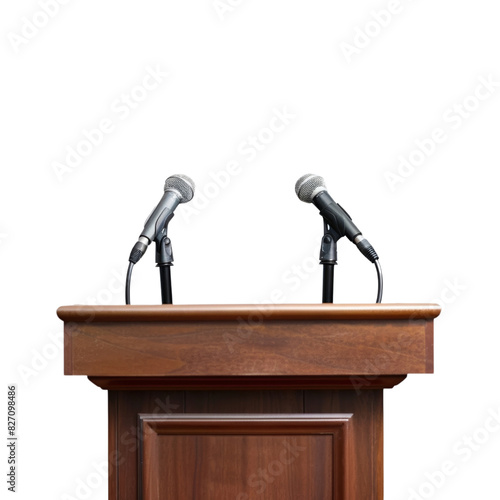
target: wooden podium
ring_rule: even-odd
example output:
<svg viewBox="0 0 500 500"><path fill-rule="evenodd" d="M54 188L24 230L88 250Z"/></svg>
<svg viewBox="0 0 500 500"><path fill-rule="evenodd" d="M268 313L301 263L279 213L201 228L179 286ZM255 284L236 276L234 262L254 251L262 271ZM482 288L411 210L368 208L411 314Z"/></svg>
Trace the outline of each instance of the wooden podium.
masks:
<svg viewBox="0 0 500 500"><path fill-rule="evenodd" d="M433 373L433 319L439 315L440 307L432 304L392 304L346 305L319 304L315 305L249 305L77 306L61 307L57 313L65 323L65 375L86 375L93 383L109 392L109 500L383 500L383 391L401 382L410 373Z"/></svg>

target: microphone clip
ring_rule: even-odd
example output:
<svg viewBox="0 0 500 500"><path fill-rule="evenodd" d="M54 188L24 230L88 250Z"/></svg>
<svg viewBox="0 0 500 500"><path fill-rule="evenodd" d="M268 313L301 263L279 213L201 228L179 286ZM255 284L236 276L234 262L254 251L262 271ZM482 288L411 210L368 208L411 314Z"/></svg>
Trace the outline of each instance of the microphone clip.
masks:
<svg viewBox="0 0 500 500"><path fill-rule="evenodd" d="M161 288L162 304L172 304L172 287L170 267L172 266L174 261L171 241L167 234L169 220L173 217L172 213L167 219L163 221L163 227L161 231L157 231L155 238L156 250L156 263L160 273L160 282Z"/></svg>
<svg viewBox="0 0 500 500"><path fill-rule="evenodd" d="M155 239L156 247L156 267L171 266L173 265L173 253L171 241L166 234L160 239Z"/></svg>
<svg viewBox="0 0 500 500"><path fill-rule="evenodd" d="M173 253L171 241L167 234L168 228L168 224L175 214L171 214L167 219L162 221L163 227L159 232L158 230L155 237L156 251L156 261L157 267L169 266L173 265Z"/></svg>
<svg viewBox="0 0 500 500"><path fill-rule="evenodd" d="M323 280L322 303L333 303L334 275L334 266L337 265L337 242L343 235L336 231L324 218L324 234L321 242L320 259L320 264L323 265Z"/></svg>
<svg viewBox="0 0 500 500"><path fill-rule="evenodd" d="M321 243L320 255L319 259L321 264L337 265L337 241L344 235L341 235L334 229L324 220L324 234Z"/></svg>

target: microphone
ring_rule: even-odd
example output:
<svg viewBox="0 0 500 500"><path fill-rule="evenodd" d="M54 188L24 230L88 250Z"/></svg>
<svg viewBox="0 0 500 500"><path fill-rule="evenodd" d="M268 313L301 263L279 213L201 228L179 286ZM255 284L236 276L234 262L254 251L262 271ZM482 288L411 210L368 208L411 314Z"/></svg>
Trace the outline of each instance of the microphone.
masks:
<svg viewBox="0 0 500 500"><path fill-rule="evenodd" d="M295 191L299 199L306 203L313 203L320 210L320 214L330 226L340 237L345 236L356 245L362 254L373 263L379 258L376 252L370 243L364 237L361 232L356 226L347 212L338 204L334 201L327 191L323 177L312 174L306 174L298 179L295 186Z"/></svg>
<svg viewBox="0 0 500 500"><path fill-rule="evenodd" d="M190 201L193 197L195 188L195 184L188 176L177 174L171 176L166 179L164 189L164 194L156 207L149 216L146 221L143 229L137 242L134 246L130 254L129 261L133 264L137 263L142 257L146 251L149 245L163 229L174 215L174 211L180 203L184 203Z"/></svg>

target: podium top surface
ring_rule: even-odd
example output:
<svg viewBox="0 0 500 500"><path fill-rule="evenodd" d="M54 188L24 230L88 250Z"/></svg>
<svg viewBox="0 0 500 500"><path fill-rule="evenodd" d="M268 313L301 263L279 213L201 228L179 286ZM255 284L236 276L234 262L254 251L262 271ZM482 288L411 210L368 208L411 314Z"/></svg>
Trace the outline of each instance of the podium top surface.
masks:
<svg viewBox="0 0 500 500"><path fill-rule="evenodd" d="M199 387L200 382L218 384L223 380L238 381L239 385L265 379L265 386L271 388L292 380L296 389L321 379L331 383L332 377L373 376L380 382L386 376L401 376L410 373L433 373L433 320L441 312L437 304L289 304L283 305L157 305L115 306L66 306L58 309L58 315L65 323L65 373L69 375L88 375L95 382L96 378L120 378L121 389L126 380L132 380L134 384L145 384L147 380L160 380L161 384L183 383L192 388Z"/></svg>
<svg viewBox="0 0 500 500"><path fill-rule="evenodd" d="M127 305L93 306L77 305L60 307L57 311L59 318L66 322L141 322L153 321L158 322L169 321L233 321L243 317L256 316L267 321L280 320L401 320L432 320L440 314L441 308L436 304L424 303L422 304L270 304L261 304L243 305L238 304L218 305Z"/></svg>

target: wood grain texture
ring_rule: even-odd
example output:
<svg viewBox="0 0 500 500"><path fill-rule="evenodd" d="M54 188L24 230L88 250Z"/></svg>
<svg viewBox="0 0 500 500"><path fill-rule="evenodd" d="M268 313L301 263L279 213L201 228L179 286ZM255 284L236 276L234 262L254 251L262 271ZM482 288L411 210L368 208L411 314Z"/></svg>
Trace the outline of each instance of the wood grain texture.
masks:
<svg viewBox="0 0 500 500"><path fill-rule="evenodd" d="M272 500L311 500L354 499L348 491L348 484L345 477L349 464L348 444L351 437L349 433L350 414L334 415L194 415L190 415L165 417L144 415L140 416L142 443L141 455L142 467L140 471L142 500L159 500L163 498L178 500L189 498L195 500L225 500L266 498Z"/></svg>
<svg viewBox="0 0 500 500"><path fill-rule="evenodd" d="M426 348L426 352L425 356L426 360L426 373L434 373L434 341L433 322L428 322L425 324L426 332L425 330L426 339L425 344Z"/></svg>
<svg viewBox="0 0 500 500"><path fill-rule="evenodd" d="M64 330L64 373L67 375L73 373L73 347L72 342L73 336L70 332L70 330L67 323L65 323Z"/></svg>
<svg viewBox="0 0 500 500"><path fill-rule="evenodd" d="M350 442L352 458L347 469L347 479L353 499L383 500L383 390L357 391L326 391L305 391L305 413L339 413L348 412L353 414L350 420L352 441Z"/></svg>
<svg viewBox="0 0 500 500"><path fill-rule="evenodd" d="M186 500L233 500L237 499L296 500L332 500L334 483L333 477L333 440L331 435L302 436L198 436L160 436L151 445L145 440L146 449L144 473L146 478L143 489L143 500ZM297 458L290 456L287 447L299 450Z"/></svg>
<svg viewBox="0 0 500 500"><path fill-rule="evenodd" d="M439 307L431 304L415 305L317 305L275 306L142 306L64 307L57 312L65 322L65 374L87 375L92 382L109 391L109 457L110 469L109 498L113 500L136 500L141 492L148 500L166 497L158 492L169 485L161 483L165 471L170 478L184 477L178 487L178 498L234 500L235 494L244 493L240 499L265 498L309 500L310 494L305 491L319 485L314 499L357 500L383 500L383 389L399 384L408 373L430 373L433 369L433 320L439 313ZM306 440L300 445L309 449L307 460L294 472L287 471L276 480L287 494L276 493L254 496L254 489L246 490L244 478L256 467L263 467L279 450L278 434ZM224 484L223 488L207 494L192 488L194 477L202 484ZM229 462L232 468L228 474L213 465ZM328 418L330 427L323 433L316 431ZM238 432L228 435L227 426ZM145 477L144 485L139 485L139 477ZM183 497L181 491L189 491L189 497ZM205 465L193 467L200 460ZM233 485L231 477L240 478Z"/></svg>
<svg viewBox="0 0 500 500"><path fill-rule="evenodd" d="M252 326L242 326L235 322L227 321L142 322L76 323L64 331L72 340L65 343L65 357L73 361L65 366L68 375L84 375L96 377L118 376L231 377L293 376L297 377L347 375L396 375L412 373L429 373L432 368L432 326L428 321L388 320L282 320L276 321L263 321Z"/></svg>
<svg viewBox="0 0 500 500"><path fill-rule="evenodd" d="M269 414L294 413L304 413L304 393L300 390L286 390L281 391L269 390L241 391L221 390L219 391L186 391L185 398L185 409L186 413L197 413L209 414L213 413L224 414L238 414L265 413Z"/></svg>
<svg viewBox="0 0 500 500"><path fill-rule="evenodd" d="M433 319L439 315L441 308L436 304L288 304L272 305L268 304L236 305L146 305L106 306L89 306L77 305L60 307L57 311L59 318L66 322L82 323L101 322L107 322L182 321L232 321L249 317L259 321L262 317L268 320L330 320L381 319L429 320Z"/></svg>
<svg viewBox="0 0 500 500"><path fill-rule="evenodd" d="M333 476L341 478L333 486L344 490L342 496L338 490L334 498L341 500L383 500L383 435L382 390L356 391L352 390L284 391L264 391L110 391L110 457L114 457L110 478L110 500L136 500L139 490L140 448L144 438L140 425L140 418L147 418L154 433L218 434L227 434L227 419L237 421L240 417L238 432L240 436L255 434L255 423L270 420L279 421L293 414L295 420L267 430L260 428L259 433L272 435L277 432L296 435L309 430L304 426L309 418L317 422L335 415L346 423L345 432L334 434L334 453L331 460L340 468ZM176 430L171 430L171 423L177 419L180 423ZM242 448L240 459L245 463L247 455ZM345 458L334 455L340 449Z"/></svg>
<svg viewBox="0 0 500 500"><path fill-rule="evenodd" d="M166 415L184 412L184 392L146 391L109 391L109 435L108 440L109 444L108 453L110 467L108 491L110 500L137 500L138 490L138 456L140 444L140 436L138 426L138 415L143 412Z"/></svg>
<svg viewBox="0 0 500 500"><path fill-rule="evenodd" d="M117 418L118 412L118 393L110 391L108 393L108 475L108 498L114 500L119 498L119 468L120 464L119 447L119 423Z"/></svg>
<svg viewBox="0 0 500 500"><path fill-rule="evenodd" d="M400 383L405 379L407 375L383 375L381 376L349 376L297 377L89 377L90 381L99 387L106 390L178 390L201 391L211 390L242 391L258 391L268 389L279 390L302 389L360 390L379 389L389 389Z"/></svg>

